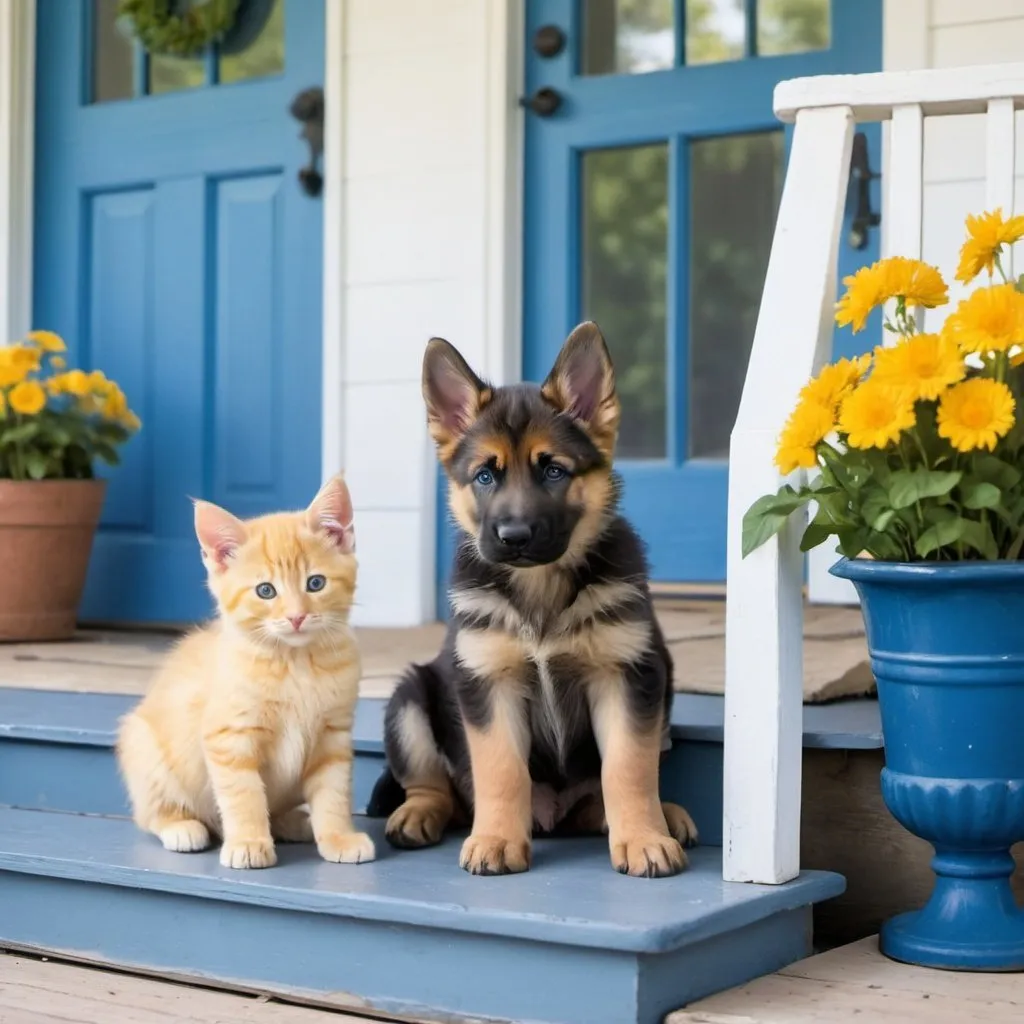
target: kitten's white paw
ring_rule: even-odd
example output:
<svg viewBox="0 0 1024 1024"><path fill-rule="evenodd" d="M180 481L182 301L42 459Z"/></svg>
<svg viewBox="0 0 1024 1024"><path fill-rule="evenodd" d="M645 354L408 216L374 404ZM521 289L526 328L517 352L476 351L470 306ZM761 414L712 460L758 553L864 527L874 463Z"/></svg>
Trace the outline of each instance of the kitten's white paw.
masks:
<svg viewBox="0 0 1024 1024"><path fill-rule="evenodd" d="M314 838L313 831L308 812L295 808L271 819L271 831L274 838L281 841L297 843L305 843L312 842Z"/></svg>
<svg viewBox="0 0 1024 1024"><path fill-rule="evenodd" d="M364 833L353 832L349 833L332 832L321 836L317 841L318 851L325 860L338 863L365 863L375 860L375 847L370 837Z"/></svg>
<svg viewBox="0 0 1024 1024"><path fill-rule="evenodd" d="M159 831L158 835L164 847L170 851L187 853L205 850L211 845L211 841L209 831L203 823L197 820L182 820L166 826Z"/></svg>
<svg viewBox="0 0 1024 1024"><path fill-rule="evenodd" d="M257 840L255 841L237 841L231 842L225 841L220 851L220 862L223 866L235 869L259 869L273 866L277 860L275 849L272 840Z"/></svg>

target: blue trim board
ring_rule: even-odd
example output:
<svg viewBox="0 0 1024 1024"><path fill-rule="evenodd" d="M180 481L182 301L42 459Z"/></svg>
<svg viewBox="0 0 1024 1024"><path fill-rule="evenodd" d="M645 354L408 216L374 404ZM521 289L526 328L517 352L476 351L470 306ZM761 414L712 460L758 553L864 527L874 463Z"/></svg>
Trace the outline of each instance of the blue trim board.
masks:
<svg viewBox="0 0 1024 1024"><path fill-rule="evenodd" d="M364 866L324 864L310 846L282 846L279 866L264 872L232 872L219 866L215 852L187 856L169 853L127 821L0 809L0 943L44 948L139 967L315 992L348 993L358 1006L443 1019L463 1017L598 1024L654 1024L667 1010L781 966L809 952L809 904L840 894L845 882L831 873L807 872L782 887L723 883L720 850L694 850L691 870L670 880L631 879L613 872L603 839L539 841L530 874L476 879L457 868L458 837L430 850L400 853L387 848L379 821L363 822L377 842L380 860Z"/></svg>
<svg viewBox="0 0 1024 1024"><path fill-rule="evenodd" d="M98 746L112 746L118 718L137 702L137 697L124 695L73 693L0 687L0 739L19 739ZM843 749L877 749L883 746L878 702L874 699L859 699L822 705L805 705L803 745L808 748ZM676 693L671 719L673 740L718 743L723 742L724 700L717 696ZM386 700L364 697L358 703L354 735L357 750L369 753L383 753L383 717Z"/></svg>

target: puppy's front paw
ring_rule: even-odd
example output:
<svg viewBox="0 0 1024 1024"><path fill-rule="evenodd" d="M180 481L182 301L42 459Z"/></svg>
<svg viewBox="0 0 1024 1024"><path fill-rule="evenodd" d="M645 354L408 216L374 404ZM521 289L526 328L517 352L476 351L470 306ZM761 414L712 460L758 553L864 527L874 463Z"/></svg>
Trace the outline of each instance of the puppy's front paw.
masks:
<svg viewBox="0 0 1024 1024"><path fill-rule="evenodd" d="M610 848L612 864L620 873L649 878L672 876L679 873L687 866L687 859L681 845L676 839L658 832L652 828L629 835L611 837Z"/></svg>
<svg viewBox="0 0 1024 1024"><path fill-rule="evenodd" d="M662 803L662 809L665 816L669 834L673 837L684 847L692 847L697 845L699 838L697 828L691 816L682 806L670 803Z"/></svg>
<svg viewBox="0 0 1024 1024"><path fill-rule="evenodd" d="M446 808L422 802L406 801L388 819L385 830L386 838L391 845L403 849L415 849L435 845L441 841L446 826L451 814Z"/></svg>
<svg viewBox="0 0 1024 1024"><path fill-rule="evenodd" d="M531 853L530 840L526 837L512 839L496 836L471 834L464 842L460 858L460 866L471 874L482 875L499 875L525 872L530 868Z"/></svg>
<svg viewBox="0 0 1024 1024"><path fill-rule="evenodd" d="M222 846L220 854L220 863L226 867L236 869L256 869L270 867L276 864L277 858L273 842L269 839L246 841L225 841Z"/></svg>
<svg viewBox="0 0 1024 1024"><path fill-rule="evenodd" d="M375 847L370 837L364 833L354 832L330 832L320 836L317 842L318 851L325 860L336 863L356 864L369 862L375 860Z"/></svg>

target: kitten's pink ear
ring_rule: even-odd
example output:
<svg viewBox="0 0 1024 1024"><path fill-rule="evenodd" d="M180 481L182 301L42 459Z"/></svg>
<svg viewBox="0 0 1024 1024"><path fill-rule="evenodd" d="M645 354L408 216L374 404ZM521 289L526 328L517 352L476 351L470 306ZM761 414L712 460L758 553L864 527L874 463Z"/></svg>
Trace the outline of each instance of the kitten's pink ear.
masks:
<svg viewBox="0 0 1024 1024"><path fill-rule="evenodd" d="M230 513L216 505L202 500L196 500L194 504L195 514L195 530L205 558L221 572L225 568L228 560L246 540L247 536L244 524Z"/></svg>
<svg viewBox="0 0 1024 1024"><path fill-rule="evenodd" d="M354 517L350 493L343 478L340 474L331 478L325 483L307 511L309 525L313 530L326 533L331 540L345 553L350 553L355 550Z"/></svg>

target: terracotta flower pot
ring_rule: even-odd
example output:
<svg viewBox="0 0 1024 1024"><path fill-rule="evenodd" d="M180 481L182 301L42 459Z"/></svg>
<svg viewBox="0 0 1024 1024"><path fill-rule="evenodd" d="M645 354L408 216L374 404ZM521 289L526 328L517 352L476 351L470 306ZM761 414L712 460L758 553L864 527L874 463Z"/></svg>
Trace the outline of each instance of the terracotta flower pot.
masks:
<svg viewBox="0 0 1024 1024"><path fill-rule="evenodd" d="M106 485L103 480L7 481L0 481L0 641L57 640L73 635L94 538L104 500Z"/></svg>

